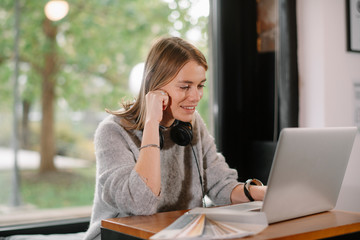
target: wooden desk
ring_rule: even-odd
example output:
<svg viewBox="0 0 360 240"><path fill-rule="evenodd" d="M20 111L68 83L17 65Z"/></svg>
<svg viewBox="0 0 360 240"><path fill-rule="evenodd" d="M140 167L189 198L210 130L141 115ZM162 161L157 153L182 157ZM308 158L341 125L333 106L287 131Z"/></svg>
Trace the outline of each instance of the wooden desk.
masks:
<svg viewBox="0 0 360 240"><path fill-rule="evenodd" d="M280 239L282 240L289 239L295 240L300 239L322 239L326 238L335 239L360 239L360 213L339 211L334 211L336 210L322 213L286 221L269 225L265 230L255 236L243 238L247 240ZM176 211L160 213L150 216L137 216L107 219L102 221L102 239L110 240L113 239L147 239L156 233L160 231L172 223L187 211Z"/></svg>

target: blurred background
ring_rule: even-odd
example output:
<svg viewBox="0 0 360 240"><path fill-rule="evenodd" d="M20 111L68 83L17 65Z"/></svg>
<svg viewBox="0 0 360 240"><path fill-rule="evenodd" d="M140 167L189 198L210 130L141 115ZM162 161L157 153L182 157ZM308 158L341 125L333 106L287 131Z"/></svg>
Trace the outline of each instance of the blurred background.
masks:
<svg viewBox="0 0 360 240"><path fill-rule="evenodd" d="M117 109L121 101L135 99L140 85L144 61L153 41L160 36L178 36L192 42L208 57L208 28L209 0L81 0L71 1L39 0L35 1L17 0L1 0L0 5L0 188L0 225L9 224L9 215L18 212L38 212L42 209L59 209L92 205L95 179L95 160L93 142L93 135L98 123L106 116L104 108ZM209 122L209 90L205 88L204 96L198 110L205 120ZM90 207L86 207L86 213L90 212Z"/></svg>

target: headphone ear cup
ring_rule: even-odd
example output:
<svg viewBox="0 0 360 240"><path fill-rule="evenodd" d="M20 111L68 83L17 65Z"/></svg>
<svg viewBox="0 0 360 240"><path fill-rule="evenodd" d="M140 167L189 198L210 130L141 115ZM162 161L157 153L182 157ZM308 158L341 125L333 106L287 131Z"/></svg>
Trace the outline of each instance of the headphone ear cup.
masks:
<svg viewBox="0 0 360 240"><path fill-rule="evenodd" d="M179 123L171 129L170 135L172 140L177 144L181 146L186 146L191 143L193 137L192 130L192 126L190 123L184 122L180 122L179 120Z"/></svg>

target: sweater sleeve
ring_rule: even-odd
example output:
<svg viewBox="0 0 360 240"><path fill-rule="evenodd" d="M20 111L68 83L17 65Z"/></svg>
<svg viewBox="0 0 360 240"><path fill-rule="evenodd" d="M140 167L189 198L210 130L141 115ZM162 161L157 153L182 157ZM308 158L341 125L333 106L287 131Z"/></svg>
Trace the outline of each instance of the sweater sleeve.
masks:
<svg viewBox="0 0 360 240"><path fill-rule="evenodd" d="M117 123L113 121L104 121L98 128L95 134L95 147L97 162L97 176L98 196L104 203L118 212L124 212L130 215L148 215L156 212L159 199L154 195L134 169L136 161L136 157L132 150L135 146L130 137L126 135L126 131Z"/></svg>
<svg viewBox="0 0 360 240"><path fill-rule="evenodd" d="M202 150L203 158L204 175L205 189L207 194L212 201L217 205L223 205L231 203L231 192L236 186L240 184L237 180L238 176L236 169L231 169L226 162L224 157L221 153L217 152L216 145L213 137L209 133L205 125L200 116L197 119L197 123L199 130L200 141Z"/></svg>

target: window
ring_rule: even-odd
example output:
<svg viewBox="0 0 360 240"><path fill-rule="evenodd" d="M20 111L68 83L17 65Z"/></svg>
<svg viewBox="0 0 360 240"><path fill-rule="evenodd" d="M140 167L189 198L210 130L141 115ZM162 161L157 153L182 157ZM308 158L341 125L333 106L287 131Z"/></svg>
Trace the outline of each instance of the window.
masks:
<svg viewBox="0 0 360 240"><path fill-rule="evenodd" d="M123 98L130 100L135 97L139 71L153 40L161 35L172 35L182 37L197 45L207 57L207 18L209 13L208 0L180 0L74 1L68 1L69 10L66 16L60 20L52 21L45 17L44 6L48 1L34 1L18 0L20 12L15 11L15 1L0 1L0 22L2 34L0 41L0 186L2 192L0 196L0 226L53 219L63 219L90 215L95 183L95 161L93 145L93 135L97 125L105 116L104 108L116 109ZM202 102L198 109L201 115L208 121L208 89L206 89ZM16 65L14 57L14 46L18 45L19 59ZM14 87L15 66L18 67L17 87ZM18 139L19 151L14 151L12 141ZM17 45L13 35L18 28L20 38ZM17 29L15 23L15 14L19 14L20 23ZM15 99L14 89L18 91L20 96ZM14 132L18 132L18 138L13 137Z"/></svg>

